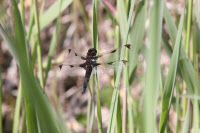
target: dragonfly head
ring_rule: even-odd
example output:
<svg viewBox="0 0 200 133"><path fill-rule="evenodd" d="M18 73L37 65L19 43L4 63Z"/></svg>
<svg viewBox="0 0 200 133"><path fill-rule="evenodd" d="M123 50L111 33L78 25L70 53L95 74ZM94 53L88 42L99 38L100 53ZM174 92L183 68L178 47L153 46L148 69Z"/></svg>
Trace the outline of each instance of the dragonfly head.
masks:
<svg viewBox="0 0 200 133"><path fill-rule="evenodd" d="M90 48L87 53L88 56L95 56L97 54L97 50L94 48Z"/></svg>

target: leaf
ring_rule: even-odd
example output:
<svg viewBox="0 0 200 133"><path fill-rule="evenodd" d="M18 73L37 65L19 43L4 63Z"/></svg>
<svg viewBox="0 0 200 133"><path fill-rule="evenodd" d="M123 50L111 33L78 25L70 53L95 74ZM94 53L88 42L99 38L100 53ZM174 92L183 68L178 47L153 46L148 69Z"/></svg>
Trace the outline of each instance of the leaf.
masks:
<svg viewBox="0 0 200 133"><path fill-rule="evenodd" d="M26 48L26 42L24 33L24 29L22 25L21 19L17 5L16 1L12 0L14 20L15 32L18 35L15 35L15 41L10 41L12 40L6 33L2 26L0 24L0 32L2 35L11 53L17 62L18 63L21 80L22 84L21 83L23 90L23 95L25 99L25 103L27 119L27 129L29 133L35 133L39 132L46 133L64 133L68 132L63 122L58 115L49 100L47 96L41 87L33 72L33 69L29 63L29 58L28 56L29 54Z"/></svg>
<svg viewBox="0 0 200 133"><path fill-rule="evenodd" d="M188 105L185 119L183 127L183 133L189 133L190 131L190 99L188 102Z"/></svg>
<svg viewBox="0 0 200 133"><path fill-rule="evenodd" d="M131 46L133 50L129 52L129 84L131 85L133 83L135 75L135 73L138 63L138 59L143 43L144 34L145 30L145 26L147 10L147 3L144 2L146 1L141 1L138 5L137 9L136 10L136 14L135 16L133 25L130 30L130 41L132 46Z"/></svg>
<svg viewBox="0 0 200 133"><path fill-rule="evenodd" d="M162 103L162 112L160 118L160 126L159 131L160 133L164 133L166 124L167 123L168 115L170 109L172 97L173 96L173 92L175 84L177 69L178 66L179 52L181 42L181 38L183 26L184 18L184 9L183 9L181 17L179 24L178 32L177 35L176 39L175 46L172 56L169 68L169 71L166 80L164 88L164 93Z"/></svg>
<svg viewBox="0 0 200 133"><path fill-rule="evenodd" d="M158 91L160 80L160 54L161 48L160 44L161 44L162 24L163 16L164 4L164 0L156 0L154 1L149 1L153 3L152 4L150 10L150 22L148 34L149 46L147 53L148 53L147 60L147 67L145 80L144 97L143 95L144 100L143 109L143 120L144 128L143 128L145 133L150 133L148 132L155 133L156 131L156 111L157 99Z"/></svg>
<svg viewBox="0 0 200 133"><path fill-rule="evenodd" d="M199 95L200 93L198 90L200 89L200 85L198 77L194 70L194 69L191 62L188 57L185 51L183 44L181 44L181 46L179 58L179 68L181 72L183 78L186 83L188 89L190 94L193 94L195 88ZM164 11L164 15L167 27L170 37L171 40L173 45L175 45L175 39L177 34L177 30L174 22L173 21L172 16L171 16L167 7L165 3Z"/></svg>
<svg viewBox="0 0 200 133"><path fill-rule="evenodd" d="M45 27L49 25L52 21L58 17L59 13L59 6L60 0L58 0L49 8L48 9L44 14L44 15L41 16L40 23L40 30L44 29ZM74 0L65 0L62 2L61 11L61 12L65 10L72 2ZM32 34L33 36L36 32L36 27L34 26L33 29Z"/></svg>
<svg viewBox="0 0 200 133"><path fill-rule="evenodd" d="M92 31L93 39L93 45L95 49L97 49L98 52L98 32L97 25L98 27L97 18L97 12L98 14L97 3L98 1L97 0L93 0L93 16L92 21L93 19L92 23L93 21L93 33ZM100 95L99 90L98 77L96 73L94 77L95 77L96 88L97 98L96 96L97 104L97 113L98 127L99 133L103 133L102 117L101 110L101 106Z"/></svg>
<svg viewBox="0 0 200 133"><path fill-rule="evenodd" d="M119 93L120 79L122 70L118 70L120 71L117 71L116 78L115 82L114 89L112 97L110 109L110 113L109 124L107 129L107 133L112 133L114 132L114 128L116 123L116 115L117 109L118 99ZM131 7L129 12L128 23L126 26L125 35L124 33L123 39L123 43L121 44L125 45L127 42L130 26L133 14L134 4L134 0L133 0L131 4ZM121 51L120 60L123 60L124 59L125 47L122 47ZM123 10L125 10L124 8Z"/></svg>

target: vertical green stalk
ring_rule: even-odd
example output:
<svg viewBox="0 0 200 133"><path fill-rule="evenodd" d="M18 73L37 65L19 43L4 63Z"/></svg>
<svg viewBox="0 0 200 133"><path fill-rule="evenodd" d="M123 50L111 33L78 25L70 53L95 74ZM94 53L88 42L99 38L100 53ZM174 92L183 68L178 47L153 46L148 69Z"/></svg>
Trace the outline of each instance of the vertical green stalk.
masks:
<svg viewBox="0 0 200 133"><path fill-rule="evenodd" d="M98 33L97 24L98 26L97 19L98 8L97 3L98 5L97 1L98 2L97 0L93 0L93 34L92 32L93 36L93 43L94 47L98 52ZM96 88L97 98L96 96L97 104L97 115L98 125L99 133L103 133L102 119L101 110L100 96L99 91L98 76L96 73L94 77L95 77Z"/></svg>
<svg viewBox="0 0 200 133"><path fill-rule="evenodd" d="M3 133L2 120L2 85L1 72L1 65L0 68L0 133Z"/></svg>
<svg viewBox="0 0 200 133"><path fill-rule="evenodd" d="M15 109L14 120L13 125L13 129L12 133L18 133L19 122L20 114L20 110L22 99L22 87L21 82L22 82L20 79L20 84L18 89L18 93Z"/></svg>
<svg viewBox="0 0 200 133"><path fill-rule="evenodd" d="M57 19L56 27L53 34L51 42L49 51L48 56L47 66L46 68L44 81L44 85L46 84L47 76L48 78L48 73L51 67L51 64L53 63L51 63L55 49L56 49L56 46L58 35L60 25L61 13L61 8L63 0L60 0L59 11L59 15Z"/></svg>
<svg viewBox="0 0 200 133"><path fill-rule="evenodd" d="M24 8L24 0L20 0L20 3L21 13L22 25L24 26L25 25L25 21Z"/></svg>
<svg viewBox="0 0 200 133"><path fill-rule="evenodd" d="M22 119L20 131L19 133L25 133L26 125L26 114L25 110L22 110Z"/></svg>
<svg viewBox="0 0 200 133"><path fill-rule="evenodd" d="M148 34L149 44L148 54L147 63L147 67L145 81L144 98L143 111L143 115L144 133L156 133L156 113L157 97L159 84L160 76L160 53L161 45L160 47L161 39L163 14L164 4L164 0L152 0L149 2L153 4L152 5L150 9L150 22Z"/></svg>
<svg viewBox="0 0 200 133"><path fill-rule="evenodd" d="M90 92L90 96L92 96L88 98L88 105L87 109L88 107L87 116L87 133L92 133L93 129L94 117L94 109L95 111L94 106L94 101L93 94L92 90L88 88ZM91 85L92 87L94 86L92 85Z"/></svg>
<svg viewBox="0 0 200 133"><path fill-rule="evenodd" d="M177 115L176 126L176 133L180 132L179 131L179 121L180 117L179 104L180 106L179 101L179 85L180 84L176 83L176 111ZM177 81L178 81L178 80L177 79Z"/></svg>
<svg viewBox="0 0 200 133"><path fill-rule="evenodd" d="M184 123L182 132L185 133L189 133L190 131L190 118L191 120L190 113L191 108L190 105L191 104L190 100L188 100L187 109L187 110Z"/></svg>
<svg viewBox="0 0 200 133"><path fill-rule="evenodd" d="M189 49L190 45L188 44L190 44L190 40L191 28L192 14L192 8L193 0L189 0L188 4L188 8L187 23L187 28L186 41L186 45L185 43L186 47L186 51L188 54L189 57Z"/></svg>
<svg viewBox="0 0 200 133"><path fill-rule="evenodd" d="M122 119L123 117L122 129L123 133L126 133L127 131L127 93L129 86L129 81L128 76L129 78L128 73L128 66L126 66L123 71L123 77L124 87L123 92L124 90L123 105L123 115ZM129 61L128 60L128 49L126 49L125 54L125 60Z"/></svg>
<svg viewBox="0 0 200 133"><path fill-rule="evenodd" d="M36 39L37 37L37 50L38 64L39 71L40 77L40 83L43 89L44 89L44 81L43 76L42 61L41 48L40 33L39 16L38 18L38 1L36 0L34 0L35 15L35 20L37 35Z"/></svg>
<svg viewBox="0 0 200 133"><path fill-rule="evenodd" d="M117 133L122 133L122 122L121 111L120 96L118 96L117 112L116 114L117 116L116 115L117 119ZM115 48L119 48L120 44L120 36L119 27L117 24L115 27ZM116 53L117 60L119 60L119 53L120 52ZM114 71L114 81L115 83L116 75L116 71Z"/></svg>
<svg viewBox="0 0 200 133"><path fill-rule="evenodd" d="M131 92L131 90L129 86L130 86L129 81L129 77L128 79L129 75L129 69L128 65L125 69L124 77L126 77L126 82L124 82L125 84L125 86L127 90L127 97L128 111L128 119L129 133L134 133L134 123L133 108L133 98ZM127 51L127 55L126 59L129 61L128 57L129 53L128 49Z"/></svg>
<svg viewBox="0 0 200 133"><path fill-rule="evenodd" d="M122 132L125 133L127 132L127 89L125 86L123 89L123 111L122 115L123 113L122 120ZM125 79L127 78L124 78L124 83L127 81Z"/></svg>
<svg viewBox="0 0 200 133"><path fill-rule="evenodd" d="M107 133L114 133L114 129L116 122L116 115L118 102L119 92L120 82L121 74L122 70L118 70L120 71L117 71L116 77L116 81L114 87L110 109L110 116L109 123L107 131ZM125 26L125 31L124 29L125 33L121 35L123 35L123 40L122 44L125 45L127 43L130 27L131 22L133 14L134 4L135 1L133 0L131 3L131 7L129 13L128 22ZM120 60L123 60L124 59L125 47L122 47L121 50Z"/></svg>
<svg viewBox="0 0 200 133"><path fill-rule="evenodd" d="M32 32L33 27L34 23L34 11L33 0L31 0L31 4L30 8L29 12L30 10L30 17L28 29L27 38L27 42L29 43Z"/></svg>

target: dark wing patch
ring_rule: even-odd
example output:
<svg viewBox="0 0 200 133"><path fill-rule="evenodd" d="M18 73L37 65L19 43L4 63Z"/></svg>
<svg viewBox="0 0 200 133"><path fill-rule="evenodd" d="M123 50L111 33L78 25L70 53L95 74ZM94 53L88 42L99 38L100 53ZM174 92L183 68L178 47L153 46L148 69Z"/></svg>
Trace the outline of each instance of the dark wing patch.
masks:
<svg viewBox="0 0 200 133"><path fill-rule="evenodd" d="M120 51L119 52L120 48L116 48L114 49L110 51L109 51L99 54L93 58L95 59L99 58L103 56L115 53L119 53ZM130 49L131 48L131 44L130 44L123 45L127 48Z"/></svg>
<svg viewBox="0 0 200 133"><path fill-rule="evenodd" d="M70 68L77 67L85 68L85 64L84 63L82 64L61 64L58 66L60 69L61 70L63 66L69 66Z"/></svg>
<svg viewBox="0 0 200 133"><path fill-rule="evenodd" d="M128 48L129 50L131 46L131 45L132 44L125 44L124 46Z"/></svg>
<svg viewBox="0 0 200 133"><path fill-rule="evenodd" d="M71 53L71 49L68 49L68 52Z"/></svg>
<svg viewBox="0 0 200 133"><path fill-rule="evenodd" d="M60 69L61 71L63 64L61 64L58 66Z"/></svg>

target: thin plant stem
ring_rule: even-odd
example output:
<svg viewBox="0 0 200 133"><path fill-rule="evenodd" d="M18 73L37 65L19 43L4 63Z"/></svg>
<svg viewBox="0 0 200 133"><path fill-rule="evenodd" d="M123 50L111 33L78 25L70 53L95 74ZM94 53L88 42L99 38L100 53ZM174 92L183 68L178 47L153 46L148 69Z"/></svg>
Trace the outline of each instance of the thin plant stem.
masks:
<svg viewBox="0 0 200 133"><path fill-rule="evenodd" d="M190 40L191 28L192 14L192 8L193 0L189 0L188 5L188 10L187 23L187 27L186 42L186 51L188 54L189 57L189 49L190 45L188 44L190 44Z"/></svg>
<svg viewBox="0 0 200 133"><path fill-rule="evenodd" d="M56 28L55 28L51 42L49 51L48 56L47 66L46 69L44 81L44 86L46 83L46 82L50 68L51 68L53 55L55 51L57 42L58 35L60 26L61 12L61 8L63 0L60 0L59 11L59 16L58 16L56 24Z"/></svg>
<svg viewBox="0 0 200 133"><path fill-rule="evenodd" d="M42 61L41 47L40 34L40 27L39 23L38 8L38 1L36 0L34 0L35 15L35 20L37 35L36 39L37 37L37 50L38 64L40 79L40 83L42 87L43 89L44 87L44 81L43 76Z"/></svg>
<svg viewBox="0 0 200 133"><path fill-rule="evenodd" d="M25 15L24 8L24 0L20 0L20 4L21 12L22 24L25 25L25 16L24 13Z"/></svg>
<svg viewBox="0 0 200 133"><path fill-rule="evenodd" d="M26 112L23 108L22 113L22 119L21 126L20 133L25 133L26 125Z"/></svg>
<svg viewBox="0 0 200 133"><path fill-rule="evenodd" d="M16 104L14 116L13 129L12 133L18 133L19 120L20 116L20 110L22 98L22 87L21 83L22 85L21 81L22 82L20 79L20 84L18 90L18 94Z"/></svg>

